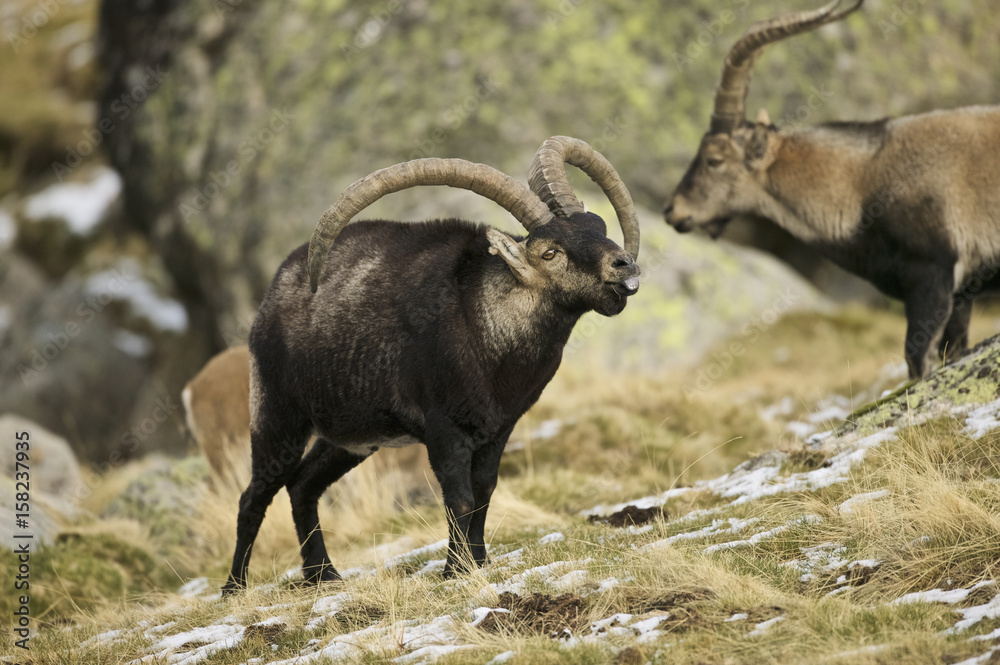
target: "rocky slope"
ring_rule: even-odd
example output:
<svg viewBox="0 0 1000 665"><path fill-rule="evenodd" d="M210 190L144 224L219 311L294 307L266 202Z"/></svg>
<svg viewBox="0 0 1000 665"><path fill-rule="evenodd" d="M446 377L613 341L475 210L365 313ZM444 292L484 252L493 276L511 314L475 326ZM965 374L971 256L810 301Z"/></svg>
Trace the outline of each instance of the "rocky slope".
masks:
<svg viewBox="0 0 1000 665"><path fill-rule="evenodd" d="M1000 544L1000 509L995 489L1000 479L1000 387L997 377L1000 337L994 337L928 379L859 410L836 429L812 435L803 445L762 454L720 477L584 511L579 519L492 542L491 563L480 573L452 581L440 581L445 541L435 542L344 573L347 581L317 589L295 589L295 569L233 601L219 601L216 582L195 578L179 591L185 598L134 624L113 625L108 632L89 627L77 658L117 657L122 662L173 662L330 663L377 657L402 663L445 662L643 662L939 662L986 663L1000 648L1000 603L995 554Z"/></svg>

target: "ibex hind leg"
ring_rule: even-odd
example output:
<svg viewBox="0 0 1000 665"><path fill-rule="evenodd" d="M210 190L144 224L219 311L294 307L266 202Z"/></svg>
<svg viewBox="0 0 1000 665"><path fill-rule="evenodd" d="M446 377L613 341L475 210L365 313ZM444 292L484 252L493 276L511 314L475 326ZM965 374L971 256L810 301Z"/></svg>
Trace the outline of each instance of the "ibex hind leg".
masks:
<svg viewBox="0 0 1000 665"><path fill-rule="evenodd" d="M952 314L953 298L952 280L949 269L934 266L926 268L912 275L911 290L904 300L907 320L905 352L910 378L919 379L930 371L930 350L938 348Z"/></svg>
<svg viewBox="0 0 1000 665"><path fill-rule="evenodd" d="M293 516L303 559L303 574L307 582L315 583L342 579L328 556L318 518L318 502L323 493L330 485L366 459L369 455L358 455L350 453L320 438L299 465L295 475L288 484Z"/></svg>
<svg viewBox="0 0 1000 665"><path fill-rule="evenodd" d="M951 314L948 320L938 347L939 356L946 362L952 361L964 352L968 346L968 334L972 310L972 296L962 293L955 295Z"/></svg>
<svg viewBox="0 0 1000 665"><path fill-rule="evenodd" d="M277 414L295 413L291 410L276 408L269 410L262 404L254 428L251 432L252 468L250 483L240 498L235 552L230 576L223 588L223 595L227 595L245 586L247 572L254 544L267 509L276 493L294 476L309 438L310 424L303 420L295 420Z"/></svg>

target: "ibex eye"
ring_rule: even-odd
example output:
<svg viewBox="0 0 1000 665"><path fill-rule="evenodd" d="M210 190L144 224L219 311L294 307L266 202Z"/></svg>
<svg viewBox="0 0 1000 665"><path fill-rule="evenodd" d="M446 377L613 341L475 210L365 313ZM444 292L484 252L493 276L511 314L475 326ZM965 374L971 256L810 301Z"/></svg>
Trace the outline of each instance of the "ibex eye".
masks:
<svg viewBox="0 0 1000 665"><path fill-rule="evenodd" d="M552 249L548 250L542 254L542 258L547 261L551 260L555 257L556 253L556 251Z"/></svg>
<svg viewBox="0 0 1000 665"><path fill-rule="evenodd" d="M723 164L724 160L719 157L709 157L706 161L709 166L714 168L719 166Z"/></svg>

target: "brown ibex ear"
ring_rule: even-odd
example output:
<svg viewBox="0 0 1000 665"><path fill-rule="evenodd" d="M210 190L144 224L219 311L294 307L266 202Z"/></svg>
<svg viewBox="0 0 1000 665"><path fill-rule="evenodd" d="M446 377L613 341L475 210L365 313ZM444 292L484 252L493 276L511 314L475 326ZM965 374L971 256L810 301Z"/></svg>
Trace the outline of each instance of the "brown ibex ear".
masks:
<svg viewBox="0 0 1000 665"><path fill-rule="evenodd" d="M765 108L761 108L758 112L756 120L757 123L762 125L769 126L772 124L768 113Z"/></svg>
<svg viewBox="0 0 1000 665"><path fill-rule="evenodd" d="M518 243L510 236L491 227L487 227L486 232L490 246L489 250L490 254L498 255L506 262L516 277L523 283L530 284L537 275L536 271L527 263L524 242Z"/></svg>
<svg viewBox="0 0 1000 665"><path fill-rule="evenodd" d="M754 128L750 138L747 143L745 151L745 162L757 161L765 156L767 148L769 130L767 125L757 124Z"/></svg>

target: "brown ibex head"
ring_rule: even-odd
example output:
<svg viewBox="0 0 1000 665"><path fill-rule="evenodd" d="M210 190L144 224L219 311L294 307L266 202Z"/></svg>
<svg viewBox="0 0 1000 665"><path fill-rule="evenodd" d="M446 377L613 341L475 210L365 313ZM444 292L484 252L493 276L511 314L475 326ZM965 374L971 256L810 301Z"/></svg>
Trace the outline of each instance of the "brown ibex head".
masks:
<svg viewBox="0 0 1000 665"><path fill-rule="evenodd" d="M762 181L775 151L779 133L763 110L752 124L745 119L745 101L753 67L764 46L842 19L860 7L864 0L853 0L847 7L837 11L844 0L833 0L817 10L791 14L756 23L737 41L727 56L716 94L709 132L703 137L698 153L679 184L664 212L667 223L682 233L701 227L715 237L721 234L729 220L737 214L765 209Z"/></svg>

